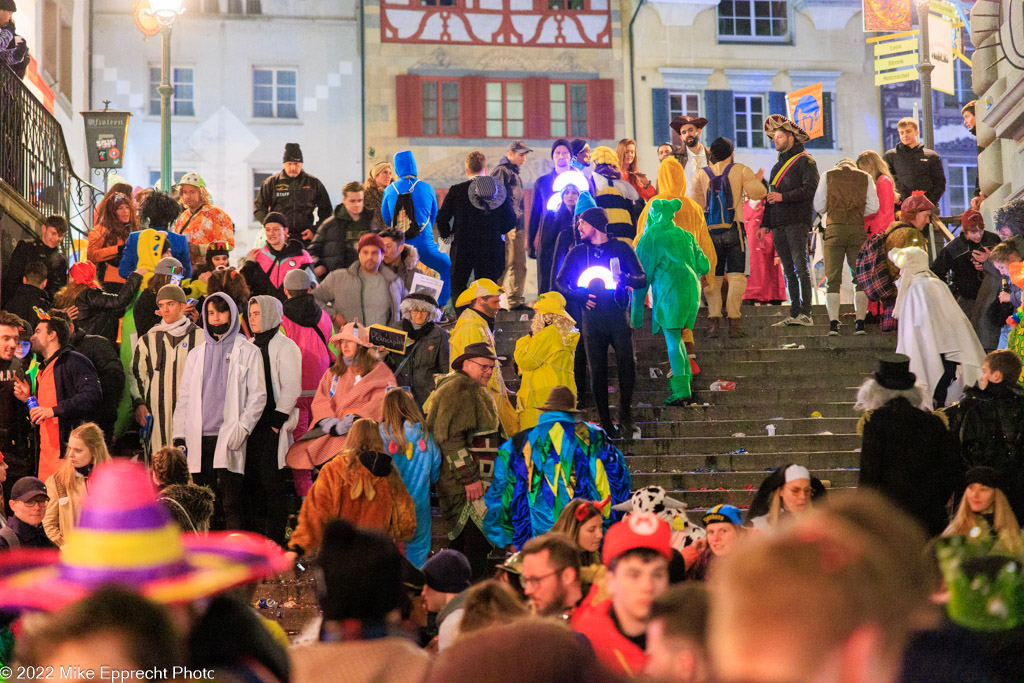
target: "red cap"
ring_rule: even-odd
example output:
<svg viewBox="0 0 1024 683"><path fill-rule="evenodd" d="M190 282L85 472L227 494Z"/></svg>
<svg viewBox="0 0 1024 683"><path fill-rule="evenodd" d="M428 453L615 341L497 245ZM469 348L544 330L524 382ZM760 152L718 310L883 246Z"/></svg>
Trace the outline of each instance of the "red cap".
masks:
<svg viewBox="0 0 1024 683"><path fill-rule="evenodd" d="M613 559L630 550L641 548L646 548L656 551L670 561L672 557L671 534L670 526L666 521L650 512L630 513L621 521L611 526L605 536L602 554L603 561L606 565Z"/></svg>
<svg viewBox="0 0 1024 683"><path fill-rule="evenodd" d="M375 233L366 233L358 240L357 252L361 250L364 246L373 246L379 249L383 253L385 250L385 245L383 239Z"/></svg>
<svg viewBox="0 0 1024 683"><path fill-rule="evenodd" d="M95 286L97 271L96 267L91 261L81 261L71 266L69 273L71 279L77 284Z"/></svg>
<svg viewBox="0 0 1024 683"><path fill-rule="evenodd" d="M962 214L961 219L961 224L962 228L966 229L970 228L975 229L979 228L984 229L984 218L981 213L973 209L969 209Z"/></svg>

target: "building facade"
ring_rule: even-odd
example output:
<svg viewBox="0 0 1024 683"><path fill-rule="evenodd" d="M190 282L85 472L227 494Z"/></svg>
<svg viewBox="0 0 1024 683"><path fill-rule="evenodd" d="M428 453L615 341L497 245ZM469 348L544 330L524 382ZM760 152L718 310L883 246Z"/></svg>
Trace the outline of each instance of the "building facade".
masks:
<svg viewBox="0 0 1024 683"><path fill-rule="evenodd" d="M253 195L263 179L281 170L284 143L297 142L302 146L306 171L322 179L335 203L340 202L342 185L362 175L360 147L362 89L357 22L358 6L351 0L185 0L186 11L173 25L171 52L173 169L175 182L188 171L197 171L206 181L215 204L226 210L236 223L236 256L244 253L260 233L252 218ZM111 100L111 108L131 111L122 175L135 186L153 186L160 177L160 36L147 39L136 29L130 2L95 0L92 106L101 109L103 100Z"/></svg>
<svg viewBox="0 0 1024 683"><path fill-rule="evenodd" d="M580 137L596 144L614 144L624 125L620 7L612 0L369 0L364 3L365 81L366 164L392 159L396 152L410 148L416 157L420 176L441 191L465 179L464 160L469 151L480 150L487 156L490 168L497 164L511 140L521 139L536 150L521 170L525 186L532 189L534 179L550 169L550 142L559 137Z"/></svg>
<svg viewBox="0 0 1024 683"><path fill-rule="evenodd" d="M987 196L982 208L988 216L1005 202L1024 196L1024 152L1021 145L1024 140L1024 52L1024 14L1020 0L978 0L971 11L971 40L976 49L973 56L973 90L978 97L977 112L978 145L984 149L979 155L980 190Z"/></svg>

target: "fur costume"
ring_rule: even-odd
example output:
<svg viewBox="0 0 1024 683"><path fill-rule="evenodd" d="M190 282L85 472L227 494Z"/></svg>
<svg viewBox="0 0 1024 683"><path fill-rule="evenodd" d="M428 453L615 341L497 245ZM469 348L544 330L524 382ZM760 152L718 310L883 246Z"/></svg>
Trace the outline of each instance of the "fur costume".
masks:
<svg viewBox="0 0 1024 683"><path fill-rule="evenodd" d="M496 350L494 335L486 319L474 309L466 308L461 314L450 334L450 360L453 361L461 355L469 344L484 342L488 344L492 352ZM499 363L492 375L488 387L494 399L504 429L507 434L519 432L519 421L518 416L508 397L509 393L504 381Z"/></svg>
<svg viewBox="0 0 1024 683"><path fill-rule="evenodd" d="M204 533L209 529L210 520L214 512L214 493L209 487L192 484L174 484L164 487L160 492L160 499L170 511L172 516L185 533L191 533L195 532Z"/></svg>
<svg viewBox="0 0 1024 683"><path fill-rule="evenodd" d="M429 399L430 408L427 417L427 427L442 453L440 475L436 486L442 516L449 525L449 539L455 539L470 519L483 531L485 508L482 499L469 504L464 487L481 480L486 490L493 476L494 461L503 431L491 392L461 372L454 372L439 379L436 390Z"/></svg>
<svg viewBox="0 0 1024 683"><path fill-rule="evenodd" d="M624 502L630 494L631 477L622 452L609 442L601 427L585 422L576 422L571 414L559 411L547 411L541 414L538 424L533 429L521 431L503 444L495 462L494 479L484 498L488 509L484 530L490 541L501 548L511 543L520 549L531 538L549 531L564 507L574 498L602 500L609 496L613 504ZM606 529L613 520L612 510L606 509L604 519Z"/></svg>

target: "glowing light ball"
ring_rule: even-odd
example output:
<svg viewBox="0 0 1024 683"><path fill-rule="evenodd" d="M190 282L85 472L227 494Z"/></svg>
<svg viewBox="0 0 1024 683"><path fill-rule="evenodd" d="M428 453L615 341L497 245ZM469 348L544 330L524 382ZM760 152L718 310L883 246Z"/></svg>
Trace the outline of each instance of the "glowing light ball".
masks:
<svg viewBox="0 0 1024 683"><path fill-rule="evenodd" d="M591 266L584 271L578 279L577 286L587 288L592 281L596 279L602 281L606 290L614 290L617 286L610 270L602 266Z"/></svg>

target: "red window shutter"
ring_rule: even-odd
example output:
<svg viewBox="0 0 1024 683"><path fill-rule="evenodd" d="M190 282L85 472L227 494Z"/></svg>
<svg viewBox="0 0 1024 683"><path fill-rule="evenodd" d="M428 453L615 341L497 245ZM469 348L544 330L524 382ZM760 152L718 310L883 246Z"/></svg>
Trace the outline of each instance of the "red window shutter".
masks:
<svg viewBox="0 0 1024 683"><path fill-rule="evenodd" d="M396 80L396 103L397 137L416 137L422 135L422 94L421 77L414 75L397 75Z"/></svg>
<svg viewBox="0 0 1024 683"><path fill-rule="evenodd" d="M597 79L588 81L587 102L588 127L587 138L591 140L610 140L615 138L614 89L614 79Z"/></svg>
<svg viewBox="0 0 1024 683"><path fill-rule="evenodd" d="M550 137L550 95L549 80L541 78L531 78L524 81L524 107L525 111L524 132L526 139L544 139Z"/></svg>
<svg viewBox="0 0 1024 683"><path fill-rule="evenodd" d="M485 78L480 76L468 76L460 79L460 124L462 137L471 138L483 138L486 134L486 85Z"/></svg>

